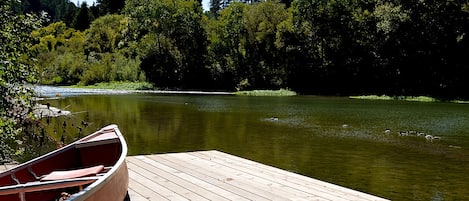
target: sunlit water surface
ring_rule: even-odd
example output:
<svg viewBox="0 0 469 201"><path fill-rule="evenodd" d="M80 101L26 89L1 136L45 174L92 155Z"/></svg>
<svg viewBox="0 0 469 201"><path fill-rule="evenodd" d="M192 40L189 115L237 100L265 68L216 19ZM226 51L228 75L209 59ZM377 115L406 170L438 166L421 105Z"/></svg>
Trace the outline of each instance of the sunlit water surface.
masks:
<svg viewBox="0 0 469 201"><path fill-rule="evenodd" d="M128 143L130 155L193 151L214 149L357 190L395 200L469 200L469 149L469 105L450 103L426 103L399 101L385 101L355 100L339 97L298 96L294 97L260 97L169 95L139 94L115 94L111 95L90 95L72 96L57 100L46 100L53 105L72 111L74 115L67 117L60 117L59 121L68 122L65 130L60 122L55 127L58 137L63 135L68 142L108 124L118 124ZM439 136L439 140L429 140L412 132L407 136L399 136L398 131L412 131ZM390 130L390 134L385 133L386 128Z"/></svg>

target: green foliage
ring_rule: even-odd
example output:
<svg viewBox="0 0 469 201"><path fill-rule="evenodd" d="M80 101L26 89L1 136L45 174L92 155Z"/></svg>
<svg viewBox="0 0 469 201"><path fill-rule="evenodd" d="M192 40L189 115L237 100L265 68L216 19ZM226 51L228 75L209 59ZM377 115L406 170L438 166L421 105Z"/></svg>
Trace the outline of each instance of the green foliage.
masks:
<svg viewBox="0 0 469 201"><path fill-rule="evenodd" d="M97 0L98 5L99 3L99 8L100 16L104 16L108 14L116 14L120 13L123 9L125 5L125 0Z"/></svg>
<svg viewBox="0 0 469 201"><path fill-rule="evenodd" d="M104 89L123 90L150 90L154 89L154 87L151 83L145 82L125 82L120 81L116 82L107 82L97 83L93 85L82 86L78 85L72 86L73 87L81 88L100 89Z"/></svg>
<svg viewBox="0 0 469 201"><path fill-rule="evenodd" d="M66 23L68 25L70 25L74 16L78 9L75 5L75 4L70 1L58 0L41 0L41 9L43 9L50 15L52 23L53 22L57 22L62 21Z"/></svg>
<svg viewBox="0 0 469 201"><path fill-rule="evenodd" d="M469 97L464 91L469 82L465 77L469 72L469 63L465 56L469 52L468 31L469 7L467 2L446 0L440 1L343 0L331 1L310 0L286 1L268 1L249 4L233 2L226 8L216 11L218 1L212 1L212 13L202 14L202 9L198 1L190 0L185 1L163 0L159 1L141 0L127 0L122 15L107 15L97 19L83 32L68 28L63 24L54 24L32 35L36 42L34 48L38 53L39 63L46 83L63 84L92 84L97 82L146 80L160 87L227 90L246 90L260 88L290 88L301 93L341 95L358 94L387 94L394 96L430 95L445 98L462 98ZM110 6L103 3L101 9Z"/></svg>
<svg viewBox="0 0 469 201"><path fill-rule="evenodd" d="M281 0L278 2L285 4L285 5L288 9L291 5L293 1L294 0Z"/></svg>
<svg viewBox="0 0 469 201"><path fill-rule="evenodd" d="M149 80L157 85L176 86L182 83L183 75L183 57L181 53L177 47L173 44L171 40L162 34L155 35L147 35L140 41L141 47L139 51L142 63L141 62L141 67L147 76Z"/></svg>
<svg viewBox="0 0 469 201"><path fill-rule="evenodd" d="M97 19L92 23L90 28L86 31L85 52L88 59L89 69L85 69L80 81L79 84L84 85L92 84L101 82L122 81L144 81L142 77L143 75L139 68L140 62L138 59L130 57L128 48L124 41L124 37L123 34L127 28L128 18L121 15L107 15Z"/></svg>
<svg viewBox="0 0 469 201"><path fill-rule="evenodd" d="M289 15L283 4L268 1L268 2L249 5L238 3L234 3L220 13L217 21L211 22L208 30L210 34L211 43L209 47L212 73L220 80L229 79L235 79L233 83L239 89L244 89L252 86L264 88L277 88L286 86L286 66L283 65L285 57L284 48L276 46L278 27L287 20Z"/></svg>
<svg viewBox="0 0 469 201"><path fill-rule="evenodd" d="M97 83L101 82L122 81L142 81L139 68L138 67L140 62L134 59L129 59L120 53L104 53L99 55L99 60L89 63L89 67L84 70L83 75L78 83L78 84L83 85L88 85Z"/></svg>
<svg viewBox="0 0 469 201"><path fill-rule="evenodd" d="M281 48L279 50L275 44L279 25L288 19L288 14L283 4L280 4L273 1L267 1L267 2L250 5L248 6L244 15L244 24L247 34L247 38L245 48L247 61L250 66L249 70L252 74L250 76L250 82L255 86L265 88L275 88L286 87L286 71L283 59L285 55Z"/></svg>
<svg viewBox="0 0 469 201"><path fill-rule="evenodd" d="M210 7L209 11L211 16L215 18L217 18L219 14L220 9L221 11L222 1L220 0L210 0Z"/></svg>
<svg viewBox="0 0 469 201"><path fill-rule="evenodd" d="M0 42L2 45L0 47L0 91L1 95L0 100L1 107L0 108L0 161L9 159L13 156L22 154L25 149L24 143L25 128L28 124L32 116L33 107L35 103L33 97L33 91L30 87L30 83L36 83L36 70L31 59L28 49L31 43L29 33L41 24L41 19L32 15L15 15L10 6L10 0L0 2Z"/></svg>
<svg viewBox="0 0 469 201"><path fill-rule="evenodd" d="M70 25L78 9L72 1L68 0L25 0L21 1L13 1L14 5L15 3L14 9L16 13L27 13L36 12L34 13L47 12L47 21L52 23L60 21L64 22L68 25Z"/></svg>
<svg viewBox="0 0 469 201"><path fill-rule="evenodd" d="M83 2L80 8L76 14L72 22L72 27L78 30L83 31L86 29L88 29L91 23L94 19L94 15L91 12L86 3L87 2Z"/></svg>
<svg viewBox="0 0 469 201"><path fill-rule="evenodd" d="M122 44L121 42L123 38L122 32L125 29L129 19L121 15L107 15L97 19L93 21L89 29L87 29L86 36L86 52L89 53L93 52L98 53L106 53L117 52Z"/></svg>
<svg viewBox="0 0 469 201"><path fill-rule="evenodd" d="M38 59L39 72L41 76L41 83L46 84L70 84L78 82L84 70L85 59L85 55L83 55L83 46L85 42L85 37L83 33L67 27L63 22L56 22L58 23L53 23L46 27L36 30L31 33L31 37L37 42L29 49L34 52L35 52Z"/></svg>
<svg viewBox="0 0 469 201"><path fill-rule="evenodd" d="M218 20L212 19L208 22L206 27L210 41L208 48L209 50L209 60L212 77L218 82L220 86L227 86L223 88L232 88L243 79L247 81L246 76L250 72L242 68L245 66L245 59L246 51L243 45L246 40L245 30L243 22L243 17L245 10L245 4L233 2L228 8L221 11Z"/></svg>
<svg viewBox="0 0 469 201"><path fill-rule="evenodd" d="M32 38L37 42L30 50L37 53L38 62L40 67L41 79L41 83L45 84L64 85L68 85L79 84L83 85L92 84L100 82L121 81L142 81L146 79L139 67L139 60L128 56L129 52L128 49L122 41L122 32L126 28L127 20L124 16L118 15L109 15L97 19L91 24L90 28L83 32L69 28L62 22L53 23L46 27L36 30L31 33Z"/></svg>
<svg viewBox="0 0 469 201"><path fill-rule="evenodd" d="M58 51L62 47L66 47L68 52L69 50L75 53L81 53L83 50L82 46L84 45L84 34L81 32L68 27L62 22L56 22L58 23L53 23L47 26L37 30L35 30L31 33L31 37L37 42L32 46L31 50L37 53L50 52Z"/></svg>
<svg viewBox="0 0 469 201"><path fill-rule="evenodd" d="M374 100L403 100L407 101L426 102L434 102L438 100L436 99L431 97L423 96L394 96L394 97L383 95L380 96L376 95L368 95L364 96L350 96L351 99L355 99Z"/></svg>
<svg viewBox="0 0 469 201"><path fill-rule="evenodd" d="M293 96L297 95L296 92L286 89L281 89L279 90L258 90L246 91L242 91L234 92L233 94L240 96Z"/></svg>
<svg viewBox="0 0 469 201"><path fill-rule="evenodd" d="M408 11L404 11L402 10L402 6L394 6L393 3L387 2L385 2L385 3L377 5L376 6L373 13L376 19L377 19L376 26L378 32L382 32L386 35L391 35L392 32L396 31L399 25L408 20L409 20L409 13Z"/></svg>
<svg viewBox="0 0 469 201"><path fill-rule="evenodd" d="M201 24L202 14L202 9L199 3L193 0L183 1L164 0L160 1L150 1L128 0L126 3L125 12L129 17L129 32L127 40L132 40L139 43L137 51L141 60L141 66L150 81L157 84L164 84L171 87L176 87L180 86L200 88L209 85L205 81L209 81L206 66L206 56L207 52L206 47L207 39L203 28Z"/></svg>

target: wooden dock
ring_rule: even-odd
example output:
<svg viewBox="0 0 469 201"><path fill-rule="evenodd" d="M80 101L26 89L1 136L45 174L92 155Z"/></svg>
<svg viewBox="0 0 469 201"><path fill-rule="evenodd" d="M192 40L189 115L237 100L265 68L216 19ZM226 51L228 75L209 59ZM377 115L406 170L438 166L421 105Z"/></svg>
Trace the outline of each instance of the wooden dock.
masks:
<svg viewBox="0 0 469 201"><path fill-rule="evenodd" d="M254 200L326 200L332 201L367 200L387 200L382 198L322 181L297 174L218 151L199 151L193 152L132 156L127 157L127 162L129 173L129 194L132 201L165 200ZM0 171L7 167L0 166Z"/></svg>
<svg viewBox="0 0 469 201"><path fill-rule="evenodd" d="M130 180L129 185L129 192L132 201L155 200L255 200L328 200L334 201L362 200L387 200L378 197L300 175L273 167L217 151L200 151L198 152L175 153L127 157Z"/></svg>

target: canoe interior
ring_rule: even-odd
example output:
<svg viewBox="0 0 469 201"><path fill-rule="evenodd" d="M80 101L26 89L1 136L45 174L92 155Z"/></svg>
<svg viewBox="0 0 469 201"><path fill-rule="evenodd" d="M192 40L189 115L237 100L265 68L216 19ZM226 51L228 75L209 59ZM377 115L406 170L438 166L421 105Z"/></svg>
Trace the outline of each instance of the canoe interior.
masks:
<svg viewBox="0 0 469 201"><path fill-rule="evenodd" d="M15 185L18 183L11 177L14 175L21 185L30 182L37 182L37 179L30 171L34 172L36 176L46 175L53 171L64 170L72 170L91 167L98 165L103 165L106 167L111 167L116 164L120 157L122 152L122 147L116 133L111 131L104 131L108 134L113 133L117 138L111 138L107 137L102 140L79 141L41 157L25 163L11 170L1 173L0 174L0 187ZM33 192L29 192L25 193L25 200L43 200L41 201L55 200L60 197L61 192L66 192L72 194L79 191L79 187L70 187L51 190L44 190ZM7 200L12 201L21 200L19 194L6 195L0 195L0 200ZM100 133L95 133L94 135L100 135Z"/></svg>

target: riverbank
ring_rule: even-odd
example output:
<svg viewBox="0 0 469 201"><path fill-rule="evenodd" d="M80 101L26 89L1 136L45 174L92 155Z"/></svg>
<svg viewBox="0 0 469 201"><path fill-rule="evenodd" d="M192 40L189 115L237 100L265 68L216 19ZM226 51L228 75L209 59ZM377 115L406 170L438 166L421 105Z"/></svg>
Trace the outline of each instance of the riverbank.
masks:
<svg viewBox="0 0 469 201"><path fill-rule="evenodd" d="M80 86L76 85L70 86L36 86L35 89L39 97L62 97L83 95L104 94L121 94L138 93L161 94L169 94L192 95L226 95L249 96L294 96L298 94L296 92L284 89L276 90L262 90L242 91L232 92L210 91L195 91L173 90L162 90L154 89L150 84L146 83L132 83L123 82L119 83L100 83L95 85L85 86Z"/></svg>
<svg viewBox="0 0 469 201"><path fill-rule="evenodd" d="M141 93L166 94L175 94L188 95L192 94L197 95L234 95L229 92L216 92L194 91L187 91L165 90L141 90L119 89L108 89L88 88L74 87L66 86L68 87L45 86L36 86L35 89L39 97L63 97L85 95L93 95L114 94L118 94Z"/></svg>
<svg viewBox="0 0 469 201"><path fill-rule="evenodd" d="M373 100L402 100L406 101L425 102L441 102L443 101L441 100L434 98L426 96L392 96L380 95L382 96L374 95L364 95L360 96L349 96L349 98L354 99ZM444 101L442 102L451 102L456 103L469 104L469 101L459 100L452 100L448 101Z"/></svg>
<svg viewBox="0 0 469 201"><path fill-rule="evenodd" d="M281 89L277 90L257 90L245 91L241 91L233 92L234 95L243 96L293 96L297 95L297 93L293 91L285 89Z"/></svg>

